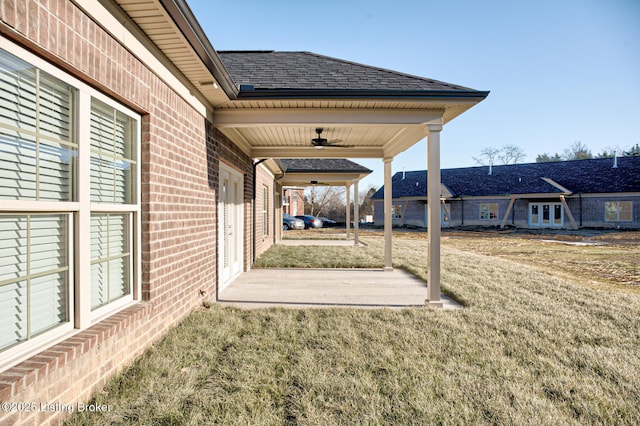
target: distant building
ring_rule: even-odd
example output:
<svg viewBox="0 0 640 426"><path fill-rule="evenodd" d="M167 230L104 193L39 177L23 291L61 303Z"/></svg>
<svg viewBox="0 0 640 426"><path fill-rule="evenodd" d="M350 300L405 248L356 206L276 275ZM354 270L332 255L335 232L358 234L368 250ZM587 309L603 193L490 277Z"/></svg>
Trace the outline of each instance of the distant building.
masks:
<svg viewBox="0 0 640 426"><path fill-rule="evenodd" d="M441 170L441 222L443 227L478 226L512 226L520 228L577 228L584 227L640 229L640 156L627 157L542 163L538 163L447 169ZM427 171L397 172L392 178L393 224L397 226L407 225L427 227ZM383 186L373 196L376 225L383 225Z"/></svg>

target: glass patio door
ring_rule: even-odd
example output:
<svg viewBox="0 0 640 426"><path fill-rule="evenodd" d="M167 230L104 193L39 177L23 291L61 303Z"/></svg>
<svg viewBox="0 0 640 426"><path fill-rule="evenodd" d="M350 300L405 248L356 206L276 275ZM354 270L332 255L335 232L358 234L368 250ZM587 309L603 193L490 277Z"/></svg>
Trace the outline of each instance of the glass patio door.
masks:
<svg viewBox="0 0 640 426"><path fill-rule="evenodd" d="M529 225L532 227L562 227L564 220L563 208L561 203L545 203L529 203Z"/></svg>

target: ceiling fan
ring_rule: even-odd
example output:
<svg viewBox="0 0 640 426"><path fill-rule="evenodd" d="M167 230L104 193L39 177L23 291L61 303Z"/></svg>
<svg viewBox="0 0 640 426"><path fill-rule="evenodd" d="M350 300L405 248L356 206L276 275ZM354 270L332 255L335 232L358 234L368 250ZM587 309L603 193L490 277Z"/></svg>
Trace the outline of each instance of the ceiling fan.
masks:
<svg viewBox="0 0 640 426"><path fill-rule="evenodd" d="M317 137L310 140L312 144L316 149L322 149L326 147L351 148L354 145L336 145L342 140L337 140L329 141L321 136L324 128L316 128Z"/></svg>

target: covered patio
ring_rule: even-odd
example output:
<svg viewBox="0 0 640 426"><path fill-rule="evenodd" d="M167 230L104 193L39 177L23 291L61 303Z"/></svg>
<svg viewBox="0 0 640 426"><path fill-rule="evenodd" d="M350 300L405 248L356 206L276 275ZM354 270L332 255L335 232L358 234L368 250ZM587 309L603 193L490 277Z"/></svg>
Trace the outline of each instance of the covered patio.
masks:
<svg viewBox="0 0 640 426"><path fill-rule="evenodd" d="M359 232L359 220L353 219L353 233L351 233L351 203L353 190L353 197L354 217L359 218L358 188L360 180L373 171L348 159L323 159L313 158L311 159L283 159L279 161L282 168L282 175L277 181L280 190L286 187L333 186L345 188L346 202L345 222L346 230L344 238L348 241L353 235L353 244L358 246ZM281 209L278 209L276 223L281 222ZM277 241L283 243L281 232Z"/></svg>
<svg viewBox="0 0 640 426"><path fill-rule="evenodd" d="M238 89L236 98L218 106L212 120L216 127L254 159L327 158L379 158L384 164L384 222L385 250L384 271L393 272L391 248L392 212L391 178L393 158L426 137L428 141L428 152L425 159L428 165L429 184L428 195L429 213L428 286L423 302L436 307L443 306L440 288L440 135L444 125L484 99L489 93L434 80L382 69L306 52L244 51L218 51L219 57Z"/></svg>

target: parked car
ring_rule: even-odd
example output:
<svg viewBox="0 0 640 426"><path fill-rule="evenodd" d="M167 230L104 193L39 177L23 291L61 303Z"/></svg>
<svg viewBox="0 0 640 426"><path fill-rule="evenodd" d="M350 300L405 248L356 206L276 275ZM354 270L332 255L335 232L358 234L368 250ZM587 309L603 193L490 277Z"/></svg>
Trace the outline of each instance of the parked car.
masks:
<svg viewBox="0 0 640 426"><path fill-rule="evenodd" d="M305 224L303 220L299 219L288 214L284 214L283 217L283 225L282 223L283 230L296 229L303 229L305 228Z"/></svg>
<svg viewBox="0 0 640 426"><path fill-rule="evenodd" d="M299 216L295 216L295 217L304 221L305 229L312 228L321 228L323 225L322 220L319 219L314 216L308 215L297 215Z"/></svg>
<svg viewBox="0 0 640 426"><path fill-rule="evenodd" d="M329 227L334 226L336 225L336 221L329 219L325 217L318 217L323 223L323 227Z"/></svg>

